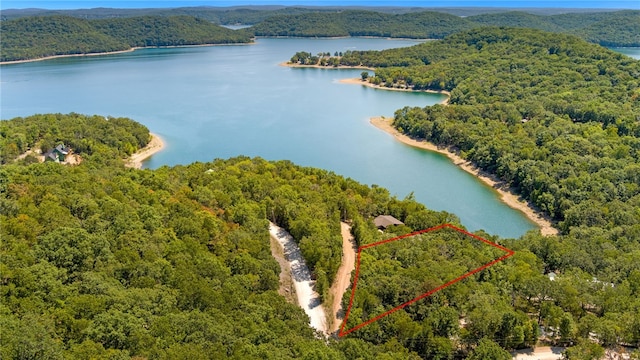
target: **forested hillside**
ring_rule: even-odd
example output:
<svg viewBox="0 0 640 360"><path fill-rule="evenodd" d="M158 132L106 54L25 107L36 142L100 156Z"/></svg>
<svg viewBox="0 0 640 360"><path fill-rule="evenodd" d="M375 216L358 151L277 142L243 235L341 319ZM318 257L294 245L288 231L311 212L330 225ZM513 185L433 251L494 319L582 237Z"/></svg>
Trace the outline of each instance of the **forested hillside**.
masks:
<svg viewBox="0 0 640 360"><path fill-rule="evenodd" d="M351 52L342 57L341 63L351 65L382 66L370 80L375 83L419 89L446 90L451 92L449 107L437 106L421 109L403 109L397 112L394 125L405 133L446 146L454 146L467 158L486 170L495 173L559 222L562 230L566 232L577 226L595 226L602 227L631 226L640 222L640 214L636 213L639 190L637 173L640 155L640 119L639 86L640 62L569 36L529 30L492 28L453 35L441 42L432 42L406 49L398 49L381 52Z"/></svg>
<svg viewBox="0 0 640 360"><path fill-rule="evenodd" d="M131 141L145 143L149 136L145 128L127 119L48 114L0 122L3 150L22 142L31 145L52 140L74 145L87 158L79 166L66 166L51 162L35 163L26 159L0 167L1 276L0 325L3 340L0 349L3 358L103 358L107 357L184 358L323 358L340 359L364 345L355 340L329 346L315 336L302 309L288 303L277 293L279 268L269 251L268 219L278 223L294 234L318 281L319 290L333 279L341 255L340 218L367 218L381 213L414 214L408 221L419 228L456 220L451 215L429 211L412 200L395 200L381 187L370 188L324 170L298 167L286 161L276 162L245 158L142 171L125 169L117 154L126 156ZM371 357L407 358L407 350L401 347L366 345Z"/></svg>
<svg viewBox="0 0 640 360"><path fill-rule="evenodd" d="M563 234L558 238L519 241L513 245L518 249L527 248L539 257L545 272L552 271L610 293L634 292L628 287L640 274L640 147L640 62L571 36L526 29L484 28L453 35L440 42L430 42L409 48L381 51L349 52L337 60L339 64L379 67L367 80L383 86L419 89L446 90L450 92L450 105L399 109L392 124L403 133L456 151L482 169L494 174L556 220ZM632 299L597 304L585 298L572 306L567 303L572 296L553 286L547 290L537 289L525 301L539 304L546 291L561 291L552 296L557 311L568 312L565 326L587 326L598 317L611 325L624 319L621 313L634 308L634 333L640 334L639 307ZM620 344L618 330L611 328L595 331L602 345ZM542 303L542 313L552 309Z"/></svg>
<svg viewBox="0 0 640 360"><path fill-rule="evenodd" d="M0 22L0 30L2 34L2 45L0 49L0 61L9 61L40 58L49 56L64 55L85 54L125 50L135 47L154 46L169 46L211 44L244 43L250 42L252 35L244 30L235 31L218 26L204 20L187 16L157 17L149 16L120 19L88 20L56 15L57 16L45 16L27 17Z"/></svg>
<svg viewBox="0 0 640 360"><path fill-rule="evenodd" d="M150 170L126 169L120 157L148 140L148 131L131 120L76 115L46 114L0 122L3 149L23 141L29 144L47 140L94 144L92 154L76 167L22 160L0 166L0 276L0 327L4 331L0 352L3 358L89 358L218 359L222 358L395 359L510 358L506 350L536 344L539 324L547 329L546 341L574 346L573 353L621 344L640 346L640 246L634 234L637 225L610 230L582 227L565 236L547 238L533 232L510 242L485 234L480 235L516 250L516 255L432 296L339 339L322 340L313 332L303 311L277 294L279 268L269 250L268 219L288 229L296 238L322 289L331 282L340 259L340 220L351 220L354 237L359 245L458 220L453 215L430 211L410 198L398 201L382 188L365 186L327 171L245 157ZM433 233L366 253L361 260L362 275L350 321L362 320L495 256L493 251L451 233ZM406 223L381 233L373 226L372 217L389 213ZM550 269L559 273L553 282L545 275ZM587 341L595 335L600 345ZM342 300L346 309L349 293Z"/></svg>
<svg viewBox="0 0 640 360"><path fill-rule="evenodd" d="M607 46L640 46L640 11L623 11L600 13L561 14L544 16L521 12L509 12L477 15L464 18L439 12L414 12L402 14L391 14L367 11L346 10L341 12L331 13L314 13L273 16L252 27L257 36L290 36L307 37L324 36L328 37L347 36L370 36L441 39L450 34L475 28L489 26L502 26L532 28L553 32L570 33L580 36L591 42Z"/></svg>
<svg viewBox="0 0 640 360"><path fill-rule="evenodd" d="M426 12L410 13L397 15L366 11L348 10L336 13L311 13L295 15L283 15L271 17L252 28L256 36L295 36L308 37L369 36L405 38L441 38L447 35L461 30L470 29L473 25L464 19L453 15L435 12Z"/></svg>
<svg viewBox="0 0 640 360"><path fill-rule="evenodd" d="M130 119L98 116L88 116L77 114L44 114L0 122L0 165L14 162L18 156L30 150L39 150L42 154L60 144L64 144L73 149L74 153L78 154L91 162L102 164L111 164L131 155L139 149L147 145L150 139L148 128ZM21 161L28 163L37 161L34 157L28 156Z"/></svg>
<svg viewBox="0 0 640 360"><path fill-rule="evenodd" d="M547 31L570 33L604 46L640 46L640 11L624 11L593 13L572 13L552 15L538 15L522 12L511 12L476 15L465 18L441 12L417 11L401 11L397 14L377 11L288 8L273 10L235 9L197 12L196 8L166 9L133 9L125 15L109 15L108 8L94 17L86 14L82 17L97 18L92 20L64 15L32 16L0 21L0 30L3 34L0 50L0 61L31 59L57 55L82 54L124 50L132 47L240 43L250 42L252 36L334 37L343 36L366 36L440 39L454 33L484 26L505 26L535 28ZM234 31L214 25L214 23L232 24L237 23L257 24L250 28ZM145 16L130 16L139 13Z"/></svg>
<svg viewBox="0 0 640 360"><path fill-rule="evenodd" d="M398 14L415 12L432 11L465 17L483 14L503 13L516 10L518 8L498 7L446 7L368 6L303 6L289 7L277 5L247 5L243 6L220 7L206 6L167 8L98 8L59 10L31 8L25 9L4 9L0 15L0 20L8 20L28 16L40 16L59 15L72 16L85 19L122 18L138 16L167 16L186 15L200 18L217 24L228 25L240 24L253 25L273 16L280 15L292 15L306 13L337 12L348 10L374 11L383 13ZM596 13L603 14L616 11L615 9L563 8L550 8L529 8L526 12L539 15L574 14Z"/></svg>

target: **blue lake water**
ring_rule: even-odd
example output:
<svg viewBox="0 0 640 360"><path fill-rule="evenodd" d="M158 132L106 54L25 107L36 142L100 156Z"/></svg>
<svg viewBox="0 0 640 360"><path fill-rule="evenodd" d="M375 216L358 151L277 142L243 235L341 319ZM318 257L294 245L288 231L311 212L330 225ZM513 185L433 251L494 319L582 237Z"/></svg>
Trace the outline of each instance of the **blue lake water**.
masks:
<svg viewBox="0 0 640 360"><path fill-rule="evenodd" d="M129 117L142 123L165 139L167 147L144 164L150 168L245 155L262 157L271 160L287 159L301 165L325 168L364 183L382 185L401 198L413 192L416 199L432 209L454 212L469 230L481 229L506 237L517 237L536 227L522 214L504 205L493 190L457 167L442 155L405 146L369 124L369 118L381 115L391 117L396 109L406 106L426 106L442 101L443 95L421 93L395 92L339 83L339 79L359 77L362 70L295 69L278 65L298 51L328 52L387 48L414 45L416 41L351 38L339 39L260 39L253 45L157 49L146 49L124 54L78 58L66 58L0 67L2 85L0 114L3 119L49 112L94 114Z"/></svg>

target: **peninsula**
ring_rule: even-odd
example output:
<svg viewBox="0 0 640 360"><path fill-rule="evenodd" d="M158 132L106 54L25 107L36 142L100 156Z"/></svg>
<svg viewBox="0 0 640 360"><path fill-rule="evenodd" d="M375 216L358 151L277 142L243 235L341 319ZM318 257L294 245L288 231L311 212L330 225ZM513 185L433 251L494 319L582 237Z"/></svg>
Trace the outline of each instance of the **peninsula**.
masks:
<svg viewBox="0 0 640 360"><path fill-rule="evenodd" d="M144 161L164 149L165 143L161 137L154 133L150 133L151 140L149 142L145 147L139 150L135 153L131 155L125 164L126 167L141 169Z"/></svg>

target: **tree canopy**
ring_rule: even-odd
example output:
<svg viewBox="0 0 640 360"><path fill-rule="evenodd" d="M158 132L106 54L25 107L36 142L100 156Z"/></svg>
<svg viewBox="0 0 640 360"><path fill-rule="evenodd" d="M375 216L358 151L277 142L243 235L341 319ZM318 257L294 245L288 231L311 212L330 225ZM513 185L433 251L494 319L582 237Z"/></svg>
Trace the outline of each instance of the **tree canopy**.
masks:
<svg viewBox="0 0 640 360"><path fill-rule="evenodd" d="M283 226L294 236L316 278L318 291L325 296L341 260L340 220L349 220L358 246L445 223L460 224L453 214L431 211L409 197L399 200L382 187L366 186L321 169L299 167L287 161L272 162L244 157L149 170L126 169L121 159L150 139L147 129L131 120L72 114L46 114L0 122L3 152L18 141L33 147L46 139L93 144L83 151L86 160L76 166L18 160L0 166L0 274L0 326L4 331L0 352L3 357L70 358L114 357L177 358L265 358L398 359L504 358L504 350L533 345L538 339L538 325L557 330L546 337L557 344L570 344L595 332L601 345L639 344L640 247L629 226L609 231L581 227L562 237L546 238L533 231L518 240L505 240L480 232L483 237L516 250L513 257L338 340L318 340L301 308L288 303L277 293L279 268L269 250L268 220ZM361 278L351 321L360 320L430 288L496 256L491 248L483 248L454 234L433 233L363 253ZM378 232L371 219L380 214L390 214L406 224ZM559 273L554 282L545 275L550 269ZM342 299L345 309L349 293Z"/></svg>
<svg viewBox="0 0 640 360"><path fill-rule="evenodd" d="M51 16L36 16L0 21L0 30L2 34L2 45L0 49L0 61L10 61L41 58L48 56L86 54L126 50L134 47L240 43L250 43L252 35L244 30L236 31L221 27L204 20L187 16L173 16L169 17L147 16L116 19L87 20L68 16L55 15Z"/></svg>
<svg viewBox="0 0 640 360"><path fill-rule="evenodd" d="M396 14L359 10L345 10L336 12L321 12L277 15L268 18L251 28L257 36L331 37L348 36L368 36L427 39L441 39L450 34L486 26L502 26L540 29L545 31L574 34L592 42L607 46L640 46L640 11L624 11L600 13L575 13L551 15L539 15L523 12L509 12L485 14L466 17L461 17L439 12L425 11Z"/></svg>
<svg viewBox="0 0 640 360"><path fill-rule="evenodd" d="M0 52L0 61L35 59L48 56L96 53L123 50L133 47L241 43L249 42L253 36L333 37L344 36L366 36L425 39L441 39L450 34L479 27L494 26L504 26L530 28L577 35L591 42L606 46L640 46L640 11L631 10L590 13L570 13L546 15L514 11L510 12L488 13L464 17L442 12L401 9L394 11L381 11L324 8L310 9L301 8L263 9L236 9L224 10L193 8L173 9L102 9L58 11L23 11L0 22L3 37ZM251 28L232 31L216 24L253 24Z"/></svg>
<svg viewBox="0 0 640 360"><path fill-rule="evenodd" d="M441 41L425 43L408 48L379 51L353 51L336 58L338 65L357 65L377 68L374 76L367 76L367 81L389 88L444 90L450 92L449 104L399 109L392 124L400 131L413 137L426 140L456 152L482 169L499 177L503 182L554 219L563 235L547 238L530 234L510 244L517 251L513 262L507 260L503 266L528 263L530 275L522 284L515 268L510 275L498 275L500 267L490 270L499 279L507 279L512 296L487 302L492 307L478 308L476 326L466 326L459 335L463 340L471 331L474 342L484 337L506 348L526 345L531 320L554 329L550 335L558 343L594 347L625 343L622 338L637 332L637 324L623 330L614 323L630 315L638 325L638 302L623 295L614 302L587 295L592 292L614 296L627 292L640 270L640 176L640 117L639 86L640 62L569 35L549 33L531 29L501 28L482 28L452 35ZM387 284L370 291L364 303L384 305L384 289L392 288ZM457 303L445 291L433 300L454 309ZM456 310L459 317L470 317L474 309ZM599 344L590 345L589 331L597 334ZM560 274L552 281L542 274ZM509 328L507 332L499 330L503 325Z"/></svg>

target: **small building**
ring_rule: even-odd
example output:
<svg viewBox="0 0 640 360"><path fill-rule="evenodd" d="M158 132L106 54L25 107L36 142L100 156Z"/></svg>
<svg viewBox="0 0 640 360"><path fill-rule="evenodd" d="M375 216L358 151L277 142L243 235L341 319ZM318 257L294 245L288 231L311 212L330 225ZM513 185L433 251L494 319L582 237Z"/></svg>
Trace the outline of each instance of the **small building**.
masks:
<svg viewBox="0 0 640 360"><path fill-rule="evenodd" d="M377 228L381 230L388 228L389 226L396 225L404 225L404 223L390 215L380 215L374 219L374 223Z"/></svg>
<svg viewBox="0 0 640 360"><path fill-rule="evenodd" d="M45 161L47 161L64 162L67 156L71 151L71 149L63 144L60 144L46 153L44 154L45 158Z"/></svg>

